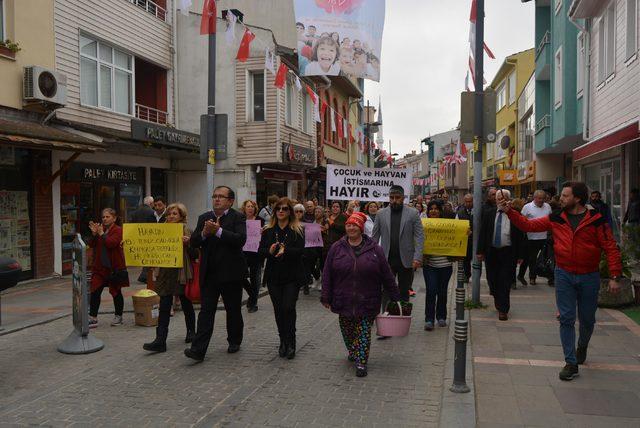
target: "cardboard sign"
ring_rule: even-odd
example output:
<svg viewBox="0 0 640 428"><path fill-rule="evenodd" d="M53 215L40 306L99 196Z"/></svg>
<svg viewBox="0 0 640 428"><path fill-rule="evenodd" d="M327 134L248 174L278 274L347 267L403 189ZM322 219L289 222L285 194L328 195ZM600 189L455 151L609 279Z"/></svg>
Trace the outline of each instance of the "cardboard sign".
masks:
<svg viewBox="0 0 640 428"><path fill-rule="evenodd" d="M261 224L260 220L246 220L246 231L247 237L246 242L243 248L243 251L250 252L258 252L259 247L261 238Z"/></svg>
<svg viewBox="0 0 640 428"><path fill-rule="evenodd" d="M321 225L317 223L303 223L305 231L305 248L312 248L323 247L323 242L322 238Z"/></svg>
<svg viewBox="0 0 640 428"><path fill-rule="evenodd" d="M183 267L183 244L182 240L183 232L183 223L127 223L123 225L123 245L125 256L126 266L158 267L179 268Z"/></svg>
<svg viewBox="0 0 640 428"><path fill-rule="evenodd" d="M423 218L422 221L425 237L423 250L423 254L457 257L465 257L467 251L469 220L458 220L438 218Z"/></svg>

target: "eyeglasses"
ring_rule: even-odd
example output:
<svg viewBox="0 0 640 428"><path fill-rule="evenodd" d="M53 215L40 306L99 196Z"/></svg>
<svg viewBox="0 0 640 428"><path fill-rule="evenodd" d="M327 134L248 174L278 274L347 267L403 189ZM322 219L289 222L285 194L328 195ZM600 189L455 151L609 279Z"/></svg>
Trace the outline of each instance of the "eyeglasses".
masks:
<svg viewBox="0 0 640 428"><path fill-rule="evenodd" d="M211 197L214 199L229 199L229 197L224 195L216 194L215 194Z"/></svg>
<svg viewBox="0 0 640 428"><path fill-rule="evenodd" d="M295 210L295 213L303 213L306 211L302 210Z"/></svg>
<svg viewBox="0 0 640 428"><path fill-rule="evenodd" d="M288 212L291 209L287 206L281 206L276 208L276 211Z"/></svg>

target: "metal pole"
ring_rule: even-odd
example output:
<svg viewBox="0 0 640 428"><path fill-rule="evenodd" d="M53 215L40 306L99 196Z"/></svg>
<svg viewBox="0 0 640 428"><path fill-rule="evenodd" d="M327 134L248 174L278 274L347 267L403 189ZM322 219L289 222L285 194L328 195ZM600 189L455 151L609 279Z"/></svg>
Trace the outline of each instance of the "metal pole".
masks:
<svg viewBox="0 0 640 428"><path fill-rule="evenodd" d="M464 305L466 296L466 292L464 283L466 279L464 269L464 262L460 260L457 264L457 285L455 290L456 308L456 320L464 320L465 315L464 312Z"/></svg>
<svg viewBox="0 0 640 428"><path fill-rule="evenodd" d="M216 128L215 103L216 56L216 33L209 34L208 45L208 97L207 120L207 149L215 149ZM206 207L211 206L211 198L213 194L215 166L211 162L207 162L207 184Z"/></svg>
<svg viewBox="0 0 640 428"><path fill-rule="evenodd" d="M466 383L466 350L468 326L468 321L464 320L456 320L455 323L454 339L455 343L454 370L454 379L450 391L457 393L465 393L470 392L470 389Z"/></svg>
<svg viewBox="0 0 640 428"><path fill-rule="evenodd" d="M480 281L482 264L477 259L477 253L481 220L482 200L482 158L483 144L482 137L484 132L483 127L483 89L484 27L484 0L477 0L476 5L477 15L476 19L475 50L475 92L474 151L474 179L473 198L474 202L473 215L473 252L472 275L472 301L477 304L480 303Z"/></svg>

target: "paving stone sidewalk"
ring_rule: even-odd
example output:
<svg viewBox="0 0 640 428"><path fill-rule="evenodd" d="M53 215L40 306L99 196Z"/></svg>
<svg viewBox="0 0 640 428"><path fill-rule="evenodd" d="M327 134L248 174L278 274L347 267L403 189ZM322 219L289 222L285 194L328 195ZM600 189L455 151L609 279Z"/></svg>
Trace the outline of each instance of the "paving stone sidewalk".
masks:
<svg viewBox="0 0 640 428"><path fill-rule="evenodd" d="M413 326L408 337L373 342L368 378L355 378L352 364L348 362L337 324L337 316L324 309L318 302L318 291L308 296L300 295L298 306L298 354L292 362L277 357L277 338L271 305L268 297L260 299L260 310L254 314L243 313L245 320L245 338L240 353L231 355L226 353L225 313L218 313L214 336L205 363L193 364L183 356L185 329L181 312L171 320L167 354L149 355L142 350L142 343L153 338L155 329L134 326L131 314L125 314L125 326L108 327L109 315L100 316L101 325L93 333L105 342L105 349L95 354L71 356L58 353L55 348L71 330L71 320L67 318L0 336L0 425L91 426L341 426L420 427L437 426L440 419L448 328L440 328L430 333L423 332L424 290L422 275L418 272L415 283L419 293L414 302Z"/></svg>
<svg viewBox="0 0 640 428"><path fill-rule="evenodd" d="M486 285L483 280L481 300L488 305L488 309L471 311L472 339L478 427L529 426L554 427L640 427L640 327L619 311L600 308L597 313L597 322L589 349L587 364L580 367L580 377L570 382L559 381L558 374L564 363L556 314L554 290L543 281L537 284L512 290L510 321L499 321Z"/></svg>

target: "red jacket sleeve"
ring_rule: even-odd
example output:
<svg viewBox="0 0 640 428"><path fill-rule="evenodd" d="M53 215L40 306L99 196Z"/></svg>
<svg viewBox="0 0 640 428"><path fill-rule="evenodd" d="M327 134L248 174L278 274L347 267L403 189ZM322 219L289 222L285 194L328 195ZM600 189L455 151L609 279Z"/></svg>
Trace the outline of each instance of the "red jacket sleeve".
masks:
<svg viewBox="0 0 640 428"><path fill-rule="evenodd" d="M549 216L547 216L535 219L528 219L520 213L514 209L510 209L507 213L509 219L517 228L523 232L543 232L548 231L552 229L552 225Z"/></svg>
<svg viewBox="0 0 640 428"><path fill-rule="evenodd" d="M106 234L106 239L104 239L104 234L103 237L106 248L113 249L117 248L121 245L122 239L122 228L118 227L119 226L113 225L113 230Z"/></svg>
<svg viewBox="0 0 640 428"><path fill-rule="evenodd" d="M610 275L613 276L622 276L622 266L621 255L616 242L614 238L610 227L608 223L604 222L602 225L596 228L597 237L601 247L604 251L606 256Z"/></svg>

